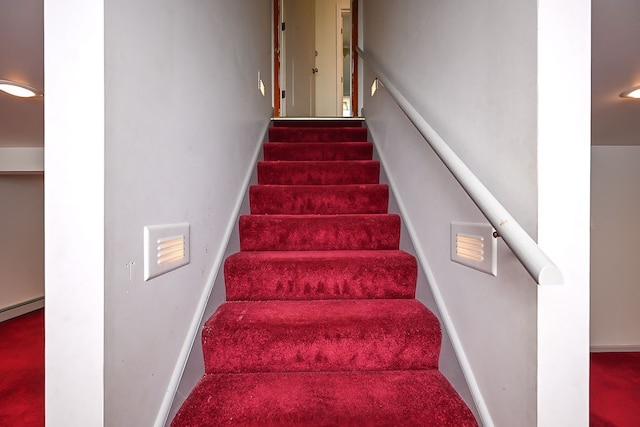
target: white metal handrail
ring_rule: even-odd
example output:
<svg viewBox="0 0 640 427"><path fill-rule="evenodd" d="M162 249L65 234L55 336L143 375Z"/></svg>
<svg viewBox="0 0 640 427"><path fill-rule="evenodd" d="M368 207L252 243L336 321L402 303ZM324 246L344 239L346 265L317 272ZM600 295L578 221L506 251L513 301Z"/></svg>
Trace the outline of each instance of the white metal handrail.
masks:
<svg viewBox="0 0 640 427"><path fill-rule="evenodd" d="M563 277L561 271L548 257L531 237L455 153L443 139L417 111L389 80L381 69L358 47L356 52L365 60L394 100L409 119L487 219L533 278L540 285L563 284Z"/></svg>

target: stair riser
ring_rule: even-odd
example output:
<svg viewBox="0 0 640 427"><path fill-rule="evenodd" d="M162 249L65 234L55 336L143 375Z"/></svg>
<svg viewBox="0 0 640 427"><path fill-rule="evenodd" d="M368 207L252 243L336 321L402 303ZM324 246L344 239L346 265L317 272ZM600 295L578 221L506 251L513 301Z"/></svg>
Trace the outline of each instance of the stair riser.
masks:
<svg viewBox="0 0 640 427"><path fill-rule="evenodd" d="M206 373L326 371L436 369L441 339L439 323L433 314L408 299L402 304L387 304L389 300L372 301L270 302L225 303L205 326L202 335Z"/></svg>
<svg viewBox="0 0 640 427"><path fill-rule="evenodd" d="M273 127L310 127L314 128L325 127L335 128L354 127L358 128L363 127L363 120L346 120L342 119L330 120L319 120L311 119L309 120L273 120Z"/></svg>
<svg viewBox="0 0 640 427"><path fill-rule="evenodd" d="M379 214L386 213L388 208L388 187L383 185L360 186L250 186L250 208L252 214Z"/></svg>
<svg viewBox="0 0 640 427"><path fill-rule="evenodd" d="M336 162L326 161L311 162L299 161L262 161L257 164L258 184L263 185L334 185L357 184L379 184L380 164L376 161L340 161Z"/></svg>
<svg viewBox="0 0 640 427"><path fill-rule="evenodd" d="M400 218L396 215L380 215L310 216L295 216L252 215L242 216L239 221L240 239L240 246L242 251L297 251L320 250L388 250L399 249L400 229Z"/></svg>
<svg viewBox="0 0 640 427"><path fill-rule="evenodd" d="M240 251L226 259L224 269L226 300L206 322L201 334L206 374L190 394L171 425L175 427L231 426L410 426L477 427L472 413L437 368L441 342L441 327L435 315L415 299L418 264L413 256L399 250L400 218L387 213L389 193L387 186L379 185L380 163L372 160L373 146L367 141L367 130L358 122L349 122L341 128L341 119L275 121L269 131L271 142L264 144L264 161L257 163L258 185L250 188L250 214L239 219Z"/></svg>
<svg viewBox="0 0 640 427"><path fill-rule="evenodd" d="M364 142L360 143L281 143L269 142L264 145L264 160L270 161L274 160L309 161L314 160L319 161L342 160L371 160L373 151L373 144Z"/></svg>
<svg viewBox="0 0 640 427"><path fill-rule="evenodd" d="M346 373L326 372L270 374L208 374L198 384L172 423L173 427L198 426L303 426L307 427L342 426L473 427L477 426L474 416L441 373L436 371L407 371L403 372L354 372Z"/></svg>
<svg viewBox="0 0 640 427"><path fill-rule="evenodd" d="M315 128L309 127L305 128L283 127L271 127L269 130L269 140L273 142L287 142L291 141L300 142L350 142L367 141L367 130L364 128Z"/></svg>
<svg viewBox="0 0 640 427"><path fill-rule="evenodd" d="M363 299L386 298L391 299L414 298L417 275L417 264L414 257L403 252L388 251L372 254L365 252L348 251L339 256L325 255L304 256L305 252L298 252L293 256L284 256L276 252L241 252L226 259L224 269L227 301L343 299Z"/></svg>
<svg viewBox="0 0 640 427"><path fill-rule="evenodd" d="M206 375L195 387L172 422L172 427L235 426L412 426L477 427L472 413L437 368L442 335L437 317L416 299L417 263L414 256L399 250L400 217L387 214L389 193L388 186L379 185L380 163L372 160L373 145L367 142L367 130L357 121L342 126L341 119L319 121L305 120L275 121L269 131L271 142L264 144L264 160L257 165L258 185L250 188L250 214L239 219L240 252L228 257L223 268L227 299L205 323L201 335Z"/></svg>

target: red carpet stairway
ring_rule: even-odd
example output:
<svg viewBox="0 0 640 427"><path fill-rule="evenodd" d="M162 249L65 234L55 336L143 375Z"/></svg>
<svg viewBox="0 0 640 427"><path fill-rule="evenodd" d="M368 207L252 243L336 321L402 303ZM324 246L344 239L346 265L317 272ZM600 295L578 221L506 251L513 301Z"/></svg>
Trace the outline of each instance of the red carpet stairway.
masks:
<svg viewBox="0 0 640 427"><path fill-rule="evenodd" d="M241 251L225 260L226 301L206 323L202 335L206 373L173 420L172 427L237 425L264 426L476 426L474 417L438 369L441 335L438 319L414 298L417 272L416 258L399 250L400 217L387 213L388 187L379 183L380 164L372 159L372 144L367 141L367 133L359 121L278 121L270 130L270 141L264 145L264 161L258 162L258 185L250 187L251 215L241 216L239 223Z"/></svg>

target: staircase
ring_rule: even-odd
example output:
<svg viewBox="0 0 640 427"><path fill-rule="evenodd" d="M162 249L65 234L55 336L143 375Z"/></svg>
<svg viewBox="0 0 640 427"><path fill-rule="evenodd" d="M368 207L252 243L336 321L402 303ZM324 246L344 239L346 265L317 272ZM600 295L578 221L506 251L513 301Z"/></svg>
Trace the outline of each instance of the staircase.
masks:
<svg viewBox="0 0 640 427"><path fill-rule="evenodd" d="M206 426L477 426L475 418L438 369L441 335L438 319L415 298L417 266L414 256L399 250L400 216L387 213L389 187L379 184L380 164L372 159L372 146L360 121L294 121L276 121L270 132L270 141L264 145L264 160L258 163L258 184L250 188L250 214L239 219L241 251L227 258L224 270L227 300L204 325L202 336L206 374L196 386L172 422L173 427Z"/></svg>

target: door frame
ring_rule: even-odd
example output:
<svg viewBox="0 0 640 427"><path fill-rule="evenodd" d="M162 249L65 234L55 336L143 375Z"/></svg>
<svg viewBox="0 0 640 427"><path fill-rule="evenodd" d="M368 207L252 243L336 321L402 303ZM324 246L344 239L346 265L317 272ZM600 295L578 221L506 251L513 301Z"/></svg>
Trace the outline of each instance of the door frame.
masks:
<svg viewBox="0 0 640 427"><path fill-rule="evenodd" d="M358 10L359 0L351 0L352 31L351 46L352 69L351 82L351 101L352 117L358 117L359 97L359 63L358 54L356 49L359 44L359 40L358 36L359 32L358 24L359 20L359 12Z"/></svg>
<svg viewBox="0 0 640 427"><path fill-rule="evenodd" d="M273 95L274 117L280 117L282 109L281 72L282 72L281 59L281 0L273 0ZM358 87L358 55L355 48L358 46L358 4L359 0L351 0L352 31L351 52L352 63L351 72L351 95L352 117L358 117L358 98L359 94Z"/></svg>
<svg viewBox="0 0 640 427"><path fill-rule="evenodd" d="M281 0L273 0L273 80L273 101L274 111L273 113L274 117L280 117L281 113L281 96L280 73L281 66L280 61L280 25L281 19L280 15L281 5Z"/></svg>

